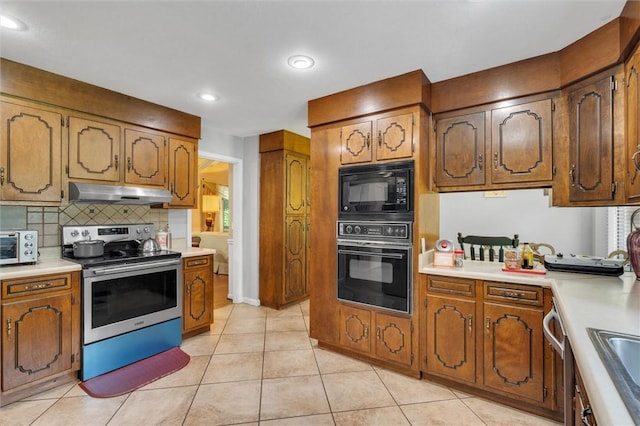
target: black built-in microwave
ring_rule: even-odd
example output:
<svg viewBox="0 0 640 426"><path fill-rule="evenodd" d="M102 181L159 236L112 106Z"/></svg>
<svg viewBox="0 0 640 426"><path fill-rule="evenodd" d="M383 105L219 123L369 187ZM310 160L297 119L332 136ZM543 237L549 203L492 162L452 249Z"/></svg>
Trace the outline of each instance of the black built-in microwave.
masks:
<svg viewBox="0 0 640 426"><path fill-rule="evenodd" d="M413 221L414 205L413 201L414 175L414 161L407 161L388 163L380 163L368 165L347 166L339 168L339 219L343 220L356 219L379 220Z"/></svg>

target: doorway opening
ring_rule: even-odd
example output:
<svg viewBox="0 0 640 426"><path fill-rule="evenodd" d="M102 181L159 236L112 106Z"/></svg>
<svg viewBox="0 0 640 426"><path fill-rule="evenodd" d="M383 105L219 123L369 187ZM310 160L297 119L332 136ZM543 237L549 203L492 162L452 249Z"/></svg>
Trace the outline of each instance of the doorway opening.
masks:
<svg viewBox="0 0 640 426"><path fill-rule="evenodd" d="M242 252L242 201L241 195L242 177L242 160L210 153L199 152L198 165L198 208L191 210L191 224L190 228L192 244L201 247L215 249L214 262L214 309L230 303L239 303L242 299L242 256L238 254Z"/></svg>

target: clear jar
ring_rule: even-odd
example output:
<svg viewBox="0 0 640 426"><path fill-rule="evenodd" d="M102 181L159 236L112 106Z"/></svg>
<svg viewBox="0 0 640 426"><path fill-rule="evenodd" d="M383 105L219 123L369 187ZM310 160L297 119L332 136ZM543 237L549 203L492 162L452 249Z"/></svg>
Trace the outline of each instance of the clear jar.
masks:
<svg viewBox="0 0 640 426"><path fill-rule="evenodd" d="M460 268L463 267L464 254L464 250L454 250L454 267Z"/></svg>

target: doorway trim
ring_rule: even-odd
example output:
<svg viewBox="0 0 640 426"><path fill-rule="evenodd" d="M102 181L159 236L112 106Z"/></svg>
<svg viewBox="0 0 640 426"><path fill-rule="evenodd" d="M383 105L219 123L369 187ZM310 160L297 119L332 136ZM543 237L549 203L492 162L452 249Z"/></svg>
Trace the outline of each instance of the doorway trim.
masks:
<svg viewBox="0 0 640 426"><path fill-rule="evenodd" d="M240 303L245 299L242 291L243 273L242 255L243 251L243 218L244 220L242 191L243 183L243 159L214 153L202 151L198 151L198 158L226 162L232 165L232 172L230 194L231 192L231 219L232 243L229 248L229 295L233 303ZM189 233L187 241L191 241L191 228L190 224L188 230Z"/></svg>

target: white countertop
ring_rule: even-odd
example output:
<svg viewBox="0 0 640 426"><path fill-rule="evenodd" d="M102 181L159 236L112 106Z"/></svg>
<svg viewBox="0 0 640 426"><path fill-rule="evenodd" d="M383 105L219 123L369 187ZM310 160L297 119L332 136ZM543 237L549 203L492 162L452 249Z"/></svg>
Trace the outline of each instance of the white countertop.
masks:
<svg viewBox="0 0 640 426"><path fill-rule="evenodd" d="M70 272L73 271L80 271L82 268L80 264L62 259L58 256L52 256L50 257L41 257L35 264L21 265L7 265L0 267L0 280L5 279L13 279L39 275ZM190 257L209 254L215 254L217 250L208 248L201 248L187 247L185 248L172 248L173 251L180 252L182 257Z"/></svg>
<svg viewBox="0 0 640 426"><path fill-rule="evenodd" d="M81 265L77 263L64 260L59 257L55 258L40 258L35 264L23 265L7 265L0 267L0 279L10 279L21 278L36 275L41 275L77 271L81 271Z"/></svg>
<svg viewBox="0 0 640 426"><path fill-rule="evenodd" d="M558 272L548 272L544 276L502 272L502 263L494 262L465 261L463 268L436 267L427 263L428 257L421 259L420 272L427 274L545 286L550 286L553 292L556 308L563 320L564 327L573 349L575 359L582 376L597 422L602 425L634 425L630 415L586 331L587 327L596 328L635 335L640 335L640 284L633 273L626 273L619 277L614 277Z"/></svg>

